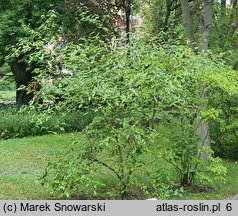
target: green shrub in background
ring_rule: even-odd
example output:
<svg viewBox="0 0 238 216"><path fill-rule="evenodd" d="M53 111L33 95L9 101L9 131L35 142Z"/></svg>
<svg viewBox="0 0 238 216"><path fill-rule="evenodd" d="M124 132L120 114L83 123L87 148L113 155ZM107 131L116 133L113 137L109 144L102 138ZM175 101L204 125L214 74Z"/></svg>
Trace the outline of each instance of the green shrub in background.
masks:
<svg viewBox="0 0 238 216"><path fill-rule="evenodd" d="M14 104L0 104L0 109L1 117L4 113L5 114L8 112L10 114L16 113L16 111L17 113L16 108Z"/></svg>
<svg viewBox="0 0 238 216"><path fill-rule="evenodd" d="M11 72L10 67L6 64L5 64L0 67L0 91L11 91L15 90L15 83L13 75Z"/></svg>
<svg viewBox="0 0 238 216"><path fill-rule="evenodd" d="M213 139L213 143L212 147L216 155L220 157L238 160L238 132L237 134L238 128L238 117L237 96L226 94L221 92L218 94L213 96L211 102L214 107L216 107L219 112L219 117L211 121L211 134Z"/></svg>
<svg viewBox="0 0 238 216"><path fill-rule="evenodd" d="M72 113L67 115L55 114L54 115L30 113L19 113L12 111L12 113L4 111L1 112L0 125L0 139L19 138L30 136L37 136L45 134L54 133L70 132L75 131L80 131L87 125L92 121L93 114L86 115L80 112L76 113Z"/></svg>
<svg viewBox="0 0 238 216"><path fill-rule="evenodd" d="M9 81L4 79L0 79L0 91L13 90L15 90L15 86L14 82Z"/></svg>

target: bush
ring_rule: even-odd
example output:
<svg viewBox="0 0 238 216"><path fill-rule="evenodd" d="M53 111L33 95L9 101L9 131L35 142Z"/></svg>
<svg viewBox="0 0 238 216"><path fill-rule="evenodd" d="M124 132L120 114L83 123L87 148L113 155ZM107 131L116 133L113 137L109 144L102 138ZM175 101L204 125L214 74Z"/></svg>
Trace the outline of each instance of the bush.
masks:
<svg viewBox="0 0 238 216"><path fill-rule="evenodd" d="M199 182L206 182L211 183L214 176L223 180L226 170L218 160L201 160L201 151L208 151L202 146L198 147L199 139L195 122L198 116L206 120L213 118L214 114L206 105L206 98L197 97L203 93L204 88L197 89L198 83L212 89L217 88L228 91L229 84L217 82L218 75L226 77L226 66L210 59L198 56L182 46L168 45L159 48L151 44L146 44L140 41L135 42L125 49L126 54L130 48L130 56L118 52L100 44L90 43L84 47L79 47L71 44L60 54L66 68L73 70L73 75L59 78L54 86L54 90L61 89L61 93L64 100L59 106L64 112L70 107L76 105L88 111L96 111L100 113L84 131L86 140L78 142L79 150L75 150L73 158L77 158L76 162L70 159L54 162L49 165L43 179L51 185L54 190L70 197L81 188L85 178L91 183L86 186L96 194L99 190L99 186L105 184L105 180L98 178L103 173L114 176L115 189L107 192L114 198L127 199L133 189L142 190L146 193L153 193L159 198L167 198L174 193L180 193L182 189L173 185L187 186ZM164 167L170 163L170 169L162 170L157 168L162 164L153 163L148 167L145 155L152 155L152 152L156 153L150 159L155 162L158 157L162 159ZM50 98L54 95L42 87L42 94ZM144 183L139 181L144 170L148 170ZM167 135L160 132L164 127ZM164 176L160 179L160 172L164 172ZM177 179L170 174L175 172ZM76 172L68 172L69 168ZM212 171L208 167L216 167ZM47 67L44 72L47 74ZM202 170L207 165L207 169ZM80 172L86 170L84 174ZM174 181L174 185L169 184ZM213 158L211 153L209 157Z"/></svg>
<svg viewBox="0 0 238 216"><path fill-rule="evenodd" d="M30 136L37 136L45 134L54 133L70 132L75 131L80 131L87 125L92 121L93 115L91 114L86 115L83 113L77 112L79 113L73 113L66 115L62 115L58 114L50 115L45 114L29 113L27 114L14 112L10 113L8 112L2 112L2 115L0 119L0 139L19 138Z"/></svg>
<svg viewBox="0 0 238 216"><path fill-rule="evenodd" d="M14 84L4 80L0 80L0 91L13 90L15 89L15 85Z"/></svg>
<svg viewBox="0 0 238 216"><path fill-rule="evenodd" d="M238 158L238 141L237 143L238 137L237 131L238 129L238 117L237 96L235 95L230 95L220 92L219 94L215 95L211 101L212 105L219 111L219 117L211 121L211 133L213 141L213 145L212 146L214 151L217 156L225 158L233 159L237 160Z"/></svg>
<svg viewBox="0 0 238 216"><path fill-rule="evenodd" d="M186 186L200 182L212 183L212 177L222 180L226 172L219 159L213 157L212 152L204 146L205 141L197 136L197 126L203 121L207 122L218 118L219 114L217 107L212 105L210 92L217 94L219 91L234 95L238 93L237 78L237 73L209 54L199 55L194 54L191 50L174 42L158 47L155 43L145 42L135 38L121 53L96 37L88 40L82 40L83 44L77 45L73 43L64 44L63 49L44 49L46 41L61 43L59 35L55 35L52 39L48 34L50 25L43 25L42 32L37 32L28 27L29 37L20 41L16 47L12 47L13 57L23 53L29 53L24 60L30 65L38 59L38 67L34 71L36 75L35 80L42 80L42 88L34 94L42 98L42 103L32 103L34 109L39 110L44 114L58 112L63 113L67 116L73 110L82 110L87 113L93 112L98 114L93 120L83 131L86 139L75 142L76 147L69 153L63 155L56 161L50 162L41 180L51 185L54 191L70 197L82 187L94 194L98 193L101 187L107 183L101 176L113 176L115 188L108 188L107 194L114 198L127 199L133 189L141 190L147 193L151 192L160 198L166 198L173 194L182 192L181 186ZM158 168L161 164L154 163L159 157L165 168L167 163L171 169L162 170ZM201 155L204 150L207 155L207 160L202 160ZM47 85L47 80L53 80L53 85ZM146 159L150 154L151 166ZM63 66L63 70L59 70L59 63ZM141 174L146 170L148 171L148 175ZM170 181L179 186L169 185ZM53 107L49 102L56 102ZM145 179L140 184L141 176ZM166 134L162 133L164 127ZM171 173L175 173L174 177Z"/></svg>

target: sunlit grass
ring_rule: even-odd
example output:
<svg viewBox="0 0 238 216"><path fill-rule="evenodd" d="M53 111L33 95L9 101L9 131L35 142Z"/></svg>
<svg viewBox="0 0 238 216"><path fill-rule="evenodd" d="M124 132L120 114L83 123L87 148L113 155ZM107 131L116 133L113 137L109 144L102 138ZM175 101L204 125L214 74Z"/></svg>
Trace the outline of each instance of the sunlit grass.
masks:
<svg viewBox="0 0 238 216"><path fill-rule="evenodd" d="M16 96L16 92L14 91L0 91L0 100L15 100Z"/></svg>
<svg viewBox="0 0 238 216"><path fill-rule="evenodd" d="M38 179L39 175L43 172L48 160L52 159L57 156L65 150L70 148L74 140L81 140L81 133L67 133L69 134L48 135L37 137L32 137L20 139L12 139L0 141L0 199L17 199L15 200L24 199L58 199L52 196L49 189L39 184ZM238 164L234 161L225 160L224 163L228 171L225 183L219 182L215 184L213 189L206 191L195 187L187 189L181 197L172 197L172 199L190 199L207 200L224 199L238 193ZM113 178L109 176L103 176L107 181L108 186ZM141 195L141 199L143 199L144 195Z"/></svg>
<svg viewBox="0 0 238 216"><path fill-rule="evenodd" d="M51 196L49 190L46 188L41 186L37 181L40 174L43 170L46 165L48 160L51 159L57 155L67 146L71 145L72 141L79 136L78 132L73 134L47 135L46 136L25 138L21 139L13 139L2 141L0 141L0 199L49 199Z"/></svg>

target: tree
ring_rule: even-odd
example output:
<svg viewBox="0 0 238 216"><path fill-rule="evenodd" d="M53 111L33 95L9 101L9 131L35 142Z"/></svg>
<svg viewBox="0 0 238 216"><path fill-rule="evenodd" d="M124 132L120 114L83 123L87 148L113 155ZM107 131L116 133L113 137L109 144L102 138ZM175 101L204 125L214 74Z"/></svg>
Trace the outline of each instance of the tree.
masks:
<svg viewBox="0 0 238 216"><path fill-rule="evenodd" d="M207 52L208 48L208 39L211 27L212 17L212 12L213 0L204 0L204 4L202 13L201 14L200 18L199 41L199 50L198 50L200 54ZM208 122L200 120L198 123L199 133L202 139L201 138L200 146L204 145L205 146L210 146L211 141L209 129L208 124ZM197 89L201 92L203 92L199 95L202 99L206 98L206 91L204 86L200 86L201 89ZM207 104L202 105L205 106L207 106Z"/></svg>
<svg viewBox="0 0 238 216"><path fill-rule="evenodd" d="M201 0L181 0L183 1L177 0L148 0L144 1L140 0L141 14L142 12L144 20L145 26L146 31L155 35L159 33L165 33L163 32L169 33L168 38L177 37L179 32L181 16L182 18L185 14L188 18L189 14L193 15L197 13L201 4ZM181 12L187 9L187 13L183 13ZM186 24L187 22L190 19L186 19ZM192 34L189 35L192 36ZM182 1L182 6L181 4Z"/></svg>
<svg viewBox="0 0 238 216"><path fill-rule="evenodd" d="M212 14L213 0L204 0L203 10L200 17L200 23L199 21L200 26L199 31L199 53L206 52L208 49L208 40L211 27L212 18Z"/></svg>
<svg viewBox="0 0 238 216"><path fill-rule="evenodd" d="M116 7L120 10L122 10L122 11L125 16L125 29L126 39L126 43L127 45L130 41L130 21L132 13L132 10L133 0L116 0L115 3Z"/></svg>
<svg viewBox="0 0 238 216"><path fill-rule="evenodd" d="M198 51L202 56L208 49L208 40L211 27L212 17L212 12L213 0L204 0L203 4L203 8L200 16L199 23L199 32ZM193 47L194 37L191 12L190 6L188 0L180 0L180 5L181 3L183 22L184 26L185 34L189 41L189 46L194 49ZM201 136L201 141L199 145L200 147L205 146L210 146L210 135L208 127L208 123L201 120L200 119L201 116L198 116L198 118L196 122L199 132L200 138ZM206 88L202 85L198 84L197 89L198 93L198 97L199 97L204 100L206 96L205 89ZM206 104L202 104L204 105L201 105L200 109L203 109L203 106L206 106Z"/></svg>
<svg viewBox="0 0 238 216"><path fill-rule="evenodd" d="M42 15L46 13L59 1L55 0L41 1L43 0L35 0L31 1L27 0L20 1L14 0L9 1L1 0L0 3L0 56L4 57L10 54L8 47L14 45L16 45L20 38L26 36L27 34L22 27L22 24L25 23L33 28L37 28L40 24L39 22ZM19 55L19 56L9 60L9 64L12 71L14 75L17 89L16 93L16 101L18 105L27 103L31 100L32 96L22 89L18 89L22 85L26 86L32 81L33 73L33 69L28 67L26 63L23 60L25 55ZM3 59L1 63L4 63Z"/></svg>
<svg viewBox="0 0 238 216"><path fill-rule="evenodd" d="M109 16L113 13L111 10L106 11L111 5L111 1L87 1L69 0L65 1L61 0L46 0L48 1L40 0L25 0L21 1L13 0L8 1L4 0L0 0L0 47L1 65L5 62L3 58L11 54L9 49L7 49L8 47L17 45L17 44L21 38L28 37L28 32L24 32L23 24L27 25L36 30L42 23L42 16L46 15L49 10L56 10L59 14L56 24L63 37L68 40L78 40L86 35L90 36L98 34L105 40L109 38L111 33L108 29L112 29L114 19ZM23 89L19 89L19 87L28 85L33 80L34 72L33 74L34 65L29 65L24 59L30 52L28 53L24 53L9 59L9 65L14 75L17 89L16 94L16 99L17 105L26 104L32 99L32 94L27 94L27 91Z"/></svg>
<svg viewBox="0 0 238 216"><path fill-rule="evenodd" d="M54 8L59 14L62 19L62 26L64 30L64 34L68 41L79 41L83 37L89 37L93 36L98 35L104 40L109 40L114 33L115 28L114 27L115 20L117 16L117 8L114 0L67 0L60 3Z"/></svg>
<svg viewBox="0 0 238 216"><path fill-rule="evenodd" d="M181 10L182 8L183 25L184 23L185 34L189 41L189 47L193 48L194 38L192 22L191 11L188 0L180 0Z"/></svg>

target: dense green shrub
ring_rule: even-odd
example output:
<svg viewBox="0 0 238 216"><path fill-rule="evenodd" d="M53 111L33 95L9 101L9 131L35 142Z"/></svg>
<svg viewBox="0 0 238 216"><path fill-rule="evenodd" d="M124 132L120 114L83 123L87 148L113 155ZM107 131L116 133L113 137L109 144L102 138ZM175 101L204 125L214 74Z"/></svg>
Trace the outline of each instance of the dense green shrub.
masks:
<svg viewBox="0 0 238 216"><path fill-rule="evenodd" d="M130 48L130 56L111 49L100 42L98 46L93 43L81 47L70 44L59 54L66 68L72 71L72 75L65 77L60 77L50 92L46 87L42 89L42 94L50 99L54 96L53 92L61 90L63 101L58 108L65 111L76 104L87 111L96 111L100 113L84 131L86 139L78 142L79 150L75 150L68 159L52 162L46 170L43 180L51 184L54 190L68 196L72 196L75 191L79 191L86 177L88 190L96 194L106 182L98 177L105 174L114 176L114 190L109 189L108 193L111 197L123 199L128 198L133 189L141 190L146 194L153 194L159 198L167 198L171 195L182 191L179 185L185 186L197 183L212 183L216 180L223 180L226 170L219 159L213 158L213 152L203 146L198 147L199 139L195 122L198 115L206 121L216 117L209 107L205 106L207 99L198 97L201 93L209 89L220 89L231 93L237 89L234 85L236 73L208 56L204 57L197 56L183 46L175 45L166 45L158 47L153 44L146 44L140 41L134 41L132 45L125 48L125 54ZM217 77L226 77L228 73L233 78L229 83L223 82L217 82ZM203 161L200 157L202 152L206 152L208 159ZM207 87L197 89L198 82ZM44 71L46 78L49 73L45 67ZM163 170L159 169L160 165L169 169ZM160 164L155 163L159 157ZM149 162L146 155L150 155ZM73 161L69 158L78 158ZM73 171L69 173L69 167ZM229 84L233 86L230 90ZM85 169L85 173L80 172Z"/></svg>
<svg viewBox="0 0 238 216"><path fill-rule="evenodd" d="M16 113L16 109L15 104L0 104L0 112L2 117L3 113L7 113L5 112L12 113L10 114Z"/></svg>
<svg viewBox="0 0 238 216"><path fill-rule="evenodd" d="M58 34L51 38L47 35L32 30L28 27L29 37L20 41L18 45L12 49L13 53L12 57L28 52L26 62L31 63L39 59L38 65L35 69L36 79L42 82L41 90L33 93L42 99L42 103L32 102L31 108L41 111L42 115L49 113L61 112L67 116L73 110L82 110L86 113L94 112L98 114L93 120L83 131L85 139L75 141L75 148L60 155L58 160L50 162L41 179L43 183L48 183L58 193L64 196L72 197L76 192L80 193L82 188L95 195L104 187L109 198L127 199L133 190L139 190L146 194L152 194L159 198L167 198L174 193L180 193L185 186L201 183L211 184L218 180L224 180L226 170L219 158L214 158L213 152L197 134L198 124L202 121L211 122L219 117L219 108L212 103L214 94L221 92L232 95L236 95L238 91L237 81L237 72L228 67L224 63L208 54L196 55L189 49L174 42L158 46L154 43L142 41L136 38L121 52L95 37L90 40L84 40L83 44L78 45L72 43L64 44L63 49L46 49L46 43L53 42L62 43ZM108 183L102 176L113 178L113 187L105 188ZM46 80L53 80L53 85L48 85ZM208 159L200 158L204 152ZM59 70L59 60L63 70ZM47 31L47 24L42 30ZM32 43L29 47L29 38ZM164 170L159 168L168 167Z"/></svg>
<svg viewBox="0 0 238 216"><path fill-rule="evenodd" d="M213 144L212 146L214 151L217 156L227 158L231 158L237 160L238 158L238 141L237 143L238 137L237 131L238 129L238 115L237 98L236 94L235 96L222 93L218 93L220 94L214 96L212 101L210 102L212 103L214 107L216 107L219 112L219 117L215 119L211 122L211 133L213 140Z"/></svg>
<svg viewBox="0 0 238 216"><path fill-rule="evenodd" d="M54 114L54 115L31 113L19 113L15 112L11 113L2 111L0 121L0 139L18 138L30 136L37 136L45 134L65 132L80 131L87 125L92 121L93 115L89 114L85 115L86 114L80 112L76 113L66 114L68 115Z"/></svg>
<svg viewBox="0 0 238 216"><path fill-rule="evenodd" d="M13 90L15 89L15 85L14 82L10 82L10 81L4 79L0 79L0 91Z"/></svg>

